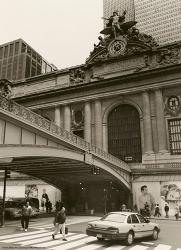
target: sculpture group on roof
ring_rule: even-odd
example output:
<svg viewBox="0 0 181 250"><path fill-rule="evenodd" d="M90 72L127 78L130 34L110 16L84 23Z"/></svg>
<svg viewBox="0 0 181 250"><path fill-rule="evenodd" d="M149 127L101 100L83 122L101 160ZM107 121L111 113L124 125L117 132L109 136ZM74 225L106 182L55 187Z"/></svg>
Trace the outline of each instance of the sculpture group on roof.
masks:
<svg viewBox="0 0 181 250"><path fill-rule="evenodd" d="M123 55L123 52L121 52L121 47L122 45L122 49L127 46L127 45L130 41L138 44L139 43L145 44L145 48L158 46L155 40L152 36L140 32L135 26L137 22L135 21L125 21L127 11L125 9L121 15L118 14L118 11L114 11L112 15L108 18L104 18L102 19L107 20L106 26L100 33L104 35L104 37L100 36L98 38L99 41L98 44L94 44L94 50L91 52L90 57L94 56L93 57L101 51L105 51L111 49L111 51L115 51L115 55L119 55L119 51L117 50L120 50L120 55ZM117 41L117 43L113 45L113 41ZM126 43L126 46L123 45L124 41ZM135 51L139 50L135 47ZM119 43L122 39L122 44L121 42ZM112 44L111 46L109 45ZM105 54L104 57L105 59Z"/></svg>

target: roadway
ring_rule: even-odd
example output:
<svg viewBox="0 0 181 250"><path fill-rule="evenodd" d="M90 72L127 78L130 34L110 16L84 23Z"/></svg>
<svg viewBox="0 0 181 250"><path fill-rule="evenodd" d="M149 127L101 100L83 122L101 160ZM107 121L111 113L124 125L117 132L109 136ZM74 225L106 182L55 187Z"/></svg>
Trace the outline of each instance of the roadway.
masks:
<svg viewBox="0 0 181 250"><path fill-rule="evenodd" d="M161 232L158 240L154 241L150 239L144 239L135 241L133 245L129 247L125 246L123 242L116 242L108 241L98 242L95 237L90 237L86 236L85 231L87 222L99 218L92 216L68 216L67 223L69 229L69 233L67 237L68 241L67 242L61 241L61 235L56 236L56 240L52 240L51 235L53 231L53 218L41 218L31 219L31 220L28 232L20 232L20 221L13 221L7 222L4 228L0 228L0 245L1 249L9 249L13 248L20 249L31 249L31 250L39 248L41 249L68 250L99 250L103 249L110 250L174 250L181 250L181 238L180 234L181 230L181 220L177 221L171 220L156 220L152 219L150 220L155 221L160 224Z"/></svg>

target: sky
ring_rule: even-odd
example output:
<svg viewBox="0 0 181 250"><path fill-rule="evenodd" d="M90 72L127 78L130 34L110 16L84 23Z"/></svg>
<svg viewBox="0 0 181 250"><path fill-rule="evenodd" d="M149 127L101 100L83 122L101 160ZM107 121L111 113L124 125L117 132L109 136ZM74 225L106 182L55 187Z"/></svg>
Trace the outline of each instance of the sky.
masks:
<svg viewBox="0 0 181 250"><path fill-rule="evenodd" d="M94 43L98 43L98 39L99 33L102 29L103 25L103 21L101 18L103 15L103 0L0 0L1 11L0 20L1 25L0 38L0 44L12 41L21 38L24 40L44 58L50 63L52 63L60 69L85 63L86 58L88 57L93 48Z"/></svg>

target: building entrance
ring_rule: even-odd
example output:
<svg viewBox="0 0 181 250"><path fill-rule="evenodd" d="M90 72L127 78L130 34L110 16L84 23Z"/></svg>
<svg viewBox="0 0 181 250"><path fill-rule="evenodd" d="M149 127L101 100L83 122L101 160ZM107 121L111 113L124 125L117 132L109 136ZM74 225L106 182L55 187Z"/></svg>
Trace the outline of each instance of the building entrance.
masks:
<svg viewBox="0 0 181 250"><path fill-rule="evenodd" d="M108 152L123 160L126 162L141 162L142 159L141 142L140 123L139 114L138 112L133 106L125 104L123 105L118 106L111 111L108 117Z"/></svg>

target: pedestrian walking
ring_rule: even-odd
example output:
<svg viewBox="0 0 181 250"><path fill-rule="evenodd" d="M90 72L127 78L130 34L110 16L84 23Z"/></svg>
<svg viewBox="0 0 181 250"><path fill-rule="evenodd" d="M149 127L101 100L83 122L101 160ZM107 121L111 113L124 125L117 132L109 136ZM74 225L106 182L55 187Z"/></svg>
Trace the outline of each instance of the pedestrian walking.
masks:
<svg viewBox="0 0 181 250"><path fill-rule="evenodd" d="M154 217L156 217L157 215L157 217L161 216L159 205L160 204L156 204L155 209Z"/></svg>
<svg viewBox="0 0 181 250"><path fill-rule="evenodd" d="M65 228L66 216L65 209L62 203L61 204L58 208L55 213L54 223L55 229L54 233L52 234L52 238L55 239L55 235L59 233L60 233L60 229L61 231L63 239L62 237L63 242L64 241L67 241L65 233Z"/></svg>
<svg viewBox="0 0 181 250"><path fill-rule="evenodd" d="M146 217L150 217L151 216L150 211L149 205L146 201L145 206L145 213Z"/></svg>
<svg viewBox="0 0 181 250"><path fill-rule="evenodd" d="M26 233L27 232L29 224L29 220L32 213L32 209L28 201L27 200L26 204L23 205L21 213L22 213L21 215L21 219L22 231L23 229Z"/></svg>
<svg viewBox="0 0 181 250"><path fill-rule="evenodd" d="M169 207L167 203L166 203L164 208L166 216L164 217L169 218Z"/></svg>
<svg viewBox="0 0 181 250"><path fill-rule="evenodd" d="M175 207L175 217L177 221L179 217L179 206L177 204Z"/></svg>

